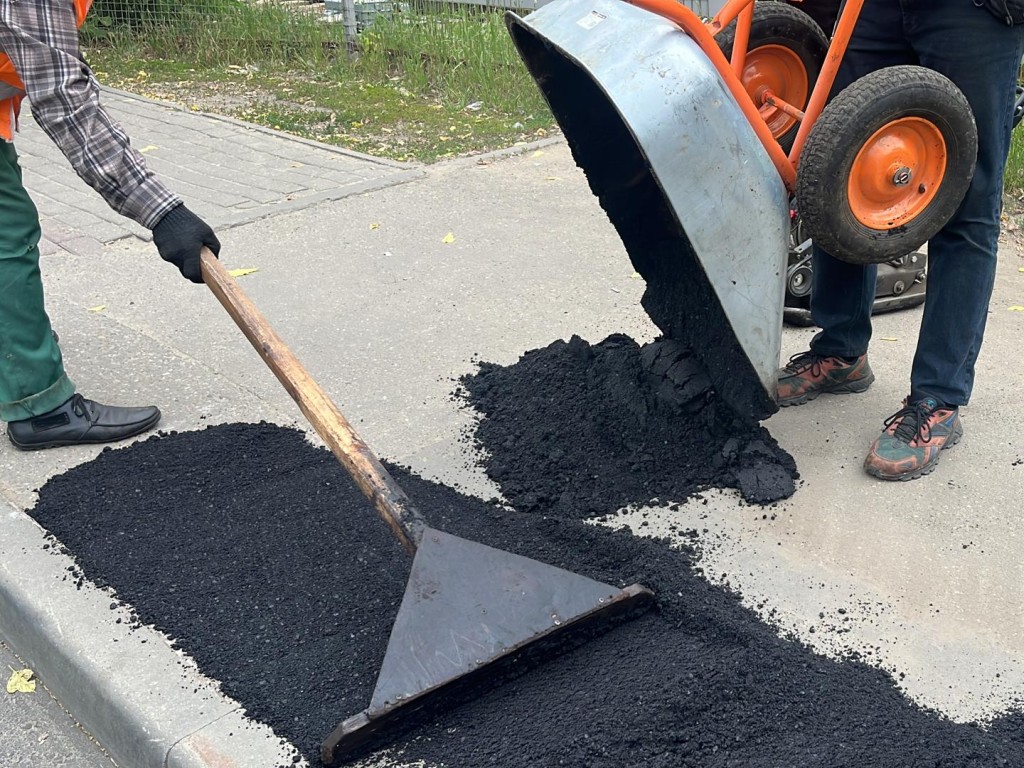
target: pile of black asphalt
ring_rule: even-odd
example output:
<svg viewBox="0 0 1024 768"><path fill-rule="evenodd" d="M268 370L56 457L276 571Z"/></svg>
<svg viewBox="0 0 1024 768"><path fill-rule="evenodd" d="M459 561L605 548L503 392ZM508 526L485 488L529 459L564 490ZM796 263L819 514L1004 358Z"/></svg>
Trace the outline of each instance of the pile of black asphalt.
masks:
<svg viewBox="0 0 1024 768"><path fill-rule="evenodd" d="M702 366L685 345L664 338L642 346L627 336L615 335L593 345L576 336L527 353L511 366L482 363L475 374L462 378L462 396L481 416L473 436L487 474L515 509L578 517L608 514L629 505L661 501L679 502L705 488L736 488L749 503L767 504L793 495L797 474L795 462L758 422L741 416L719 400Z"/></svg>
<svg viewBox="0 0 1024 768"><path fill-rule="evenodd" d="M737 595L701 576L695 551L586 522L571 514L545 514L543 505L527 512L464 495L404 470L388 466L434 527L620 586L639 581L657 592L657 608L454 708L431 710L393 737L391 758L435 766L577 766L581 768L715 766L946 766L956 768L1024 765L1024 717L1014 713L986 726L957 724L911 703L885 673L854 658L837 662L779 634L741 603ZM124 449L110 451L47 482L31 514L77 562L68 579L89 579L132 608L138 621L163 631L255 719L268 724L317 765L319 743L339 722L367 707L411 562L329 452L311 445L300 431L266 424L230 424L195 432L158 436ZM683 509L677 526L683 540L695 521Z"/></svg>

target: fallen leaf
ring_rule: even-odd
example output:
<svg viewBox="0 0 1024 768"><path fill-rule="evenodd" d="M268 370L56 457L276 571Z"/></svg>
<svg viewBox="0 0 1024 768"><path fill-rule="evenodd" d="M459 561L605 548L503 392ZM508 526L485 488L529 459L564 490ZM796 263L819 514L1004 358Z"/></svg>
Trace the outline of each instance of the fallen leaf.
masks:
<svg viewBox="0 0 1024 768"><path fill-rule="evenodd" d="M154 150L158 149L159 147L155 145L148 145L138 150L141 153L147 153Z"/></svg>
<svg viewBox="0 0 1024 768"><path fill-rule="evenodd" d="M885 341L893 342L898 341L898 337L881 337L880 340Z"/></svg>
<svg viewBox="0 0 1024 768"><path fill-rule="evenodd" d="M101 312L106 309L107 305L103 304L89 308L88 311L93 312Z"/></svg>
<svg viewBox="0 0 1024 768"><path fill-rule="evenodd" d="M36 682L32 679L34 673L29 669L15 670L10 667L12 674L6 685L6 689L9 694L22 693L33 693L36 689Z"/></svg>
<svg viewBox="0 0 1024 768"><path fill-rule="evenodd" d="M631 276L630 275L631 279L640 279L641 277L640 273L636 272L633 272Z"/></svg>
<svg viewBox="0 0 1024 768"><path fill-rule="evenodd" d="M543 150L537 150L532 153L532 157L539 157L545 154Z"/></svg>
<svg viewBox="0 0 1024 768"><path fill-rule="evenodd" d="M1019 267L1018 270L1019 272L1024 273L1024 267Z"/></svg>
<svg viewBox="0 0 1024 768"><path fill-rule="evenodd" d="M258 272L260 270L257 268L237 268L239 269L230 270L229 273L231 276L236 278L241 277Z"/></svg>
<svg viewBox="0 0 1024 768"><path fill-rule="evenodd" d="M448 244L455 242L455 235L451 232L447 233L442 240L443 243Z"/></svg>
<svg viewBox="0 0 1024 768"><path fill-rule="evenodd" d="M551 181L560 181L561 179L560 177L554 176L548 176L547 175L546 180Z"/></svg>
<svg viewBox="0 0 1024 768"><path fill-rule="evenodd" d="M376 230L380 228L380 223L376 222L374 222L370 224L370 229L372 230Z"/></svg>
<svg viewBox="0 0 1024 768"><path fill-rule="evenodd" d="M299 168L304 167L304 164L299 162L293 162L290 167L293 168Z"/></svg>
<svg viewBox="0 0 1024 768"><path fill-rule="evenodd" d="M1024 312L1024 306L1017 305L1013 305L1013 306L1008 307L1009 311L1016 312Z"/></svg>

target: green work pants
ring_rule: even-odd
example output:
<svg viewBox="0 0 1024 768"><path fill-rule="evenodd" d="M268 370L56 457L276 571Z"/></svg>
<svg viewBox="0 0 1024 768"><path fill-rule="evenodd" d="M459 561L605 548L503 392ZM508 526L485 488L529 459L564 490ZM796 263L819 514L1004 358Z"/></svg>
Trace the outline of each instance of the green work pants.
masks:
<svg viewBox="0 0 1024 768"><path fill-rule="evenodd" d="M39 267L40 253L38 247L41 235L38 213L22 182L22 174L13 144L0 140L0 420L7 422L26 419L45 413L61 405L75 393L75 387L65 374L60 350L52 335L50 322L44 308L43 289Z"/></svg>

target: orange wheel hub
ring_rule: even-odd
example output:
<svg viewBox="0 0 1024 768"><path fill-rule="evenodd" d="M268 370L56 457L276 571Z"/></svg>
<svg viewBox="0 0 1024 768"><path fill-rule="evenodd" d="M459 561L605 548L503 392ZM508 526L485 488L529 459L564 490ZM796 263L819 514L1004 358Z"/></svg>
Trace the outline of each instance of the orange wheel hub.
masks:
<svg viewBox="0 0 1024 768"><path fill-rule="evenodd" d="M885 231L907 224L922 212L934 198L944 177L947 161L947 147L941 132L934 123L919 117L907 117L892 121L875 132L865 143L854 160L848 182L848 193L851 210L856 219L867 228Z"/></svg>
<svg viewBox="0 0 1024 768"><path fill-rule="evenodd" d="M773 136L777 139L791 129L796 122L795 118L772 106L763 104L764 97L769 92L785 102L801 110L805 108L809 95L809 79L803 62L795 52L781 45L765 45L752 49L747 54L742 79L745 88L759 109L761 115L771 130Z"/></svg>

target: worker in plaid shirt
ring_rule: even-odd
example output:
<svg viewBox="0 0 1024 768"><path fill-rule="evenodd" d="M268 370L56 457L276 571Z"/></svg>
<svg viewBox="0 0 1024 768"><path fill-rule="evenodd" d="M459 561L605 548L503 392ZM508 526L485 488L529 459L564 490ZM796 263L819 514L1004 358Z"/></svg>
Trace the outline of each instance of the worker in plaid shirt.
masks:
<svg viewBox="0 0 1024 768"><path fill-rule="evenodd" d="M0 420L7 422L7 436L16 447L27 450L125 439L149 430L159 421L160 413L156 407L130 408L103 405L82 397L64 371L61 353L44 308L38 245L41 235L38 213L23 185L14 144L19 108L24 97L31 103L33 118L64 153L77 173L115 210L152 230L155 244L162 258L176 265L187 279L202 283L198 260L203 245L218 253L220 244L211 228L182 204L151 172L120 126L106 114L99 102L99 87L79 51L78 29L93 0L0 0Z"/></svg>

